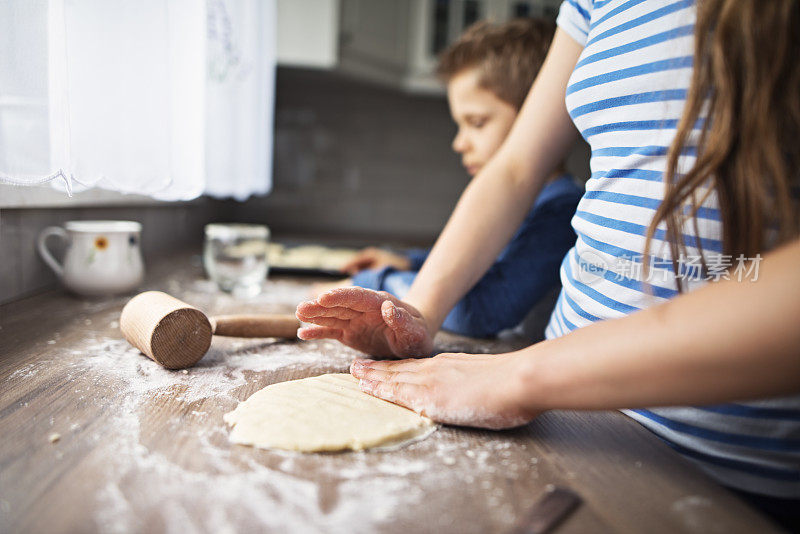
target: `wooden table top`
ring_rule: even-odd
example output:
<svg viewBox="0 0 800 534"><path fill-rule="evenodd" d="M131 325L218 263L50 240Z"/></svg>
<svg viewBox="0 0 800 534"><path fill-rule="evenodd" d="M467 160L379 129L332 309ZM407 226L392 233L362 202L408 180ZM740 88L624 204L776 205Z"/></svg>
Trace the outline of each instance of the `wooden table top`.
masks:
<svg viewBox="0 0 800 534"><path fill-rule="evenodd" d="M261 450L230 444L222 415L267 384L331 372L345 372L357 352L331 341L300 342L216 338L207 356L186 372L165 370L126 344L118 329L119 313L128 296L87 302L58 291L0 306L0 532L428 532L510 532L524 524L528 511L552 484L578 492L584 503L555 530L560 533L593 532L771 532L775 528L756 512L694 468L642 427L619 413L550 412L525 427L499 432L444 426L425 439L396 450L314 454ZM161 289L210 313L289 312L307 295L308 279L269 279L262 295L241 301L219 292L202 275L198 257L183 254L161 262L152 269L145 289ZM439 333L437 351L504 352L520 346L520 340L486 341Z"/></svg>

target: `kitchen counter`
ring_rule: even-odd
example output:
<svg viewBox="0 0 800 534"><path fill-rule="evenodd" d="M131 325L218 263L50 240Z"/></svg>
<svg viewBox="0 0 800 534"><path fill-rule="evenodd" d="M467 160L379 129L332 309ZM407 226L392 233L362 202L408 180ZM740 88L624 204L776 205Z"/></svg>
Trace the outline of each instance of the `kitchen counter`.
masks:
<svg viewBox="0 0 800 534"><path fill-rule="evenodd" d="M443 426L429 437L396 450L314 454L261 450L230 444L222 416L254 392L271 383L332 372L345 372L358 353L334 341L299 342L216 338L208 354L196 366L184 371L167 371L129 346L119 333L118 316L128 297L83 301L57 290L0 307L0 532L459 532L509 532L523 525L533 505L551 485L566 487L579 494L584 503L555 530L560 533L596 532L774 532L767 520L693 467L647 431L620 413L550 412L525 427L499 432ZM144 289L161 289L210 313L291 312L306 295L310 279L271 277L260 296L240 301L219 292L203 277L198 256L178 253L152 267ZM436 351L493 353L522 347L522 339L477 340L441 333L436 338Z"/></svg>

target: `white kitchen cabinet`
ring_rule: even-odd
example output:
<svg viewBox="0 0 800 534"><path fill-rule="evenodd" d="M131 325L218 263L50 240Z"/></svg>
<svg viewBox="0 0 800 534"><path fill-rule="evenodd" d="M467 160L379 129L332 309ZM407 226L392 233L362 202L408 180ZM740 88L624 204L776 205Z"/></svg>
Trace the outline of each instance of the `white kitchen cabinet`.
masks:
<svg viewBox="0 0 800 534"><path fill-rule="evenodd" d="M340 0L277 0L277 57L278 65L321 68L334 68L338 61L339 25Z"/></svg>
<svg viewBox="0 0 800 534"><path fill-rule="evenodd" d="M443 88L434 75L437 54L456 39L466 27L483 18L499 22L520 16L555 16L561 0L341 0L339 28L339 69L352 75L415 92L442 92Z"/></svg>
<svg viewBox="0 0 800 534"><path fill-rule="evenodd" d="M520 16L555 16L561 0L277 0L278 18L278 65L335 69L360 78L414 92L440 92L444 89L434 76L437 54L456 39L467 26L480 19L501 21Z"/></svg>

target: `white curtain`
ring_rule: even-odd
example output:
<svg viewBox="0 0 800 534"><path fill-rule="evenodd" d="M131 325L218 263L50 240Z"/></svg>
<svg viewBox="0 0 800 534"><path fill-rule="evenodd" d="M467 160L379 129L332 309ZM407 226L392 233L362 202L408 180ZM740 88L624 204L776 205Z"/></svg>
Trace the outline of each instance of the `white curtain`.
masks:
<svg viewBox="0 0 800 534"><path fill-rule="evenodd" d="M24 185L56 181L69 193L74 188L96 187L147 195L166 200L187 200L203 194L244 199L253 194L266 194L271 188L276 19L276 0L0 0L0 181Z"/></svg>

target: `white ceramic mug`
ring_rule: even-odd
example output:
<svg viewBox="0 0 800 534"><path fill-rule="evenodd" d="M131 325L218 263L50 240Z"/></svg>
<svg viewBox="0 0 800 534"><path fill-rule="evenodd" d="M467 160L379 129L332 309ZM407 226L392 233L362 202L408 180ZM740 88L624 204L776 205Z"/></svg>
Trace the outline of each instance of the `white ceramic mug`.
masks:
<svg viewBox="0 0 800 534"><path fill-rule="evenodd" d="M141 223L130 221L68 221L61 227L48 227L41 232L38 239L38 250L43 259L53 270L68 289L81 295L94 296L109 295L128 292L136 288L143 280L144 271L140 245ZM63 263L59 263L47 249L46 242L49 236L56 236L65 241L67 245Z"/></svg>

